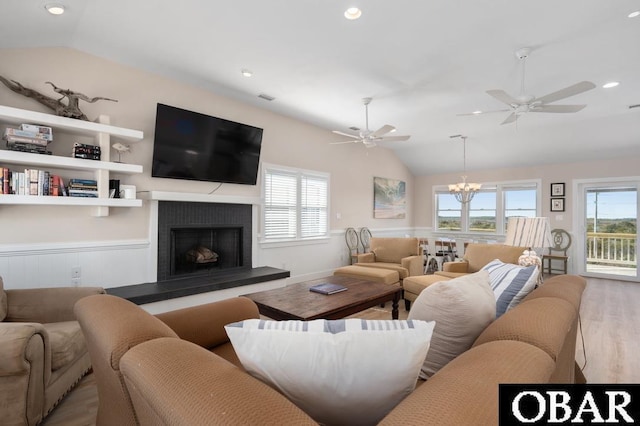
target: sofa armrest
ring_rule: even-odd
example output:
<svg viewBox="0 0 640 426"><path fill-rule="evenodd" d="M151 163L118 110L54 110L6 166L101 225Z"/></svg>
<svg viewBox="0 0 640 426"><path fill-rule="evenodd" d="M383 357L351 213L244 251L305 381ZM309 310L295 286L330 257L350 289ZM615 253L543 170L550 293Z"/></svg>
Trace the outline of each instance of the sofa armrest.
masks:
<svg viewBox="0 0 640 426"><path fill-rule="evenodd" d="M357 257L357 262L360 263L374 263L375 261L375 255L372 251L368 253L358 254Z"/></svg>
<svg viewBox="0 0 640 426"><path fill-rule="evenodd" d="M257 305L251 299L244 297L236 297L210 303L158 314L156 316L171 328L180 338L197 344L205 348L210 349L229 341L224 326L231 323L254 318L259 319L260 317Z"/></svg>
<svg viewBox="0 0 640 426"><path fill-rule="evenodd" d="M0 322L0 412L2 412L2 424L37 424L42 419L45 387L51 376L51 357L48 342L48 335L41 324L33 323L14 323Z"/></svg>
<svg viewBox="0 0 640 426"><path fill-rule="evenodd" d="M14 323L0 322L0 378L6 376L13 376L28 373L33 363L44 363L44 348L48 342L47 334L42 325L35 323Z"/></svg>
<svg viewBox="0 0 640 426"><path fill-rule="evenodd" d="M401 259L401 264L408 272L408 276L423 275L424 271L423 265L424 259L420 254L415 256L411 256Z"/></svg>
<svg viewBox="0 0 640 426"><path fill-rule="evenodd" d="M120 366L126 386L131 396L137 419L140 424L167 425L223 424L231 425L244 424L318 425L312 419L279 392L239 369L220 357L194 344L180 339L159 338L139 344L128 351L121 359Z"/></svg>
<svg viewBox="0 0 640 426"><path fill-rule="evenodd" d="M468 262L464 261L459 261L457 262L447 262L443 263L443 269L442 267L443 272L467 273L468 273L468 266L469 266Z"/></svg>
<svg viewBox="0 0 640 426"><path fill-rule="evenodd" d="M72 321L76 319L73 310L75 303L82 298L91 295L104 293L104 289L100 287L60 287L56 288L18 289L5 290L7 295L7 316L4 321L13 322L23 322L46 323Z"/></svg>

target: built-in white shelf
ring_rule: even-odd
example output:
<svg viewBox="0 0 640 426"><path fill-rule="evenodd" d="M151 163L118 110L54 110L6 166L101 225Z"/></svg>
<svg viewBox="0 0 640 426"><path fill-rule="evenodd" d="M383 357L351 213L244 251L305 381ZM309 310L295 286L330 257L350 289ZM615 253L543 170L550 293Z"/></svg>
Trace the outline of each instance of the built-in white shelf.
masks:
<svg viewBox="0 0 640 426"><path fill-rule="evenodd" d="M144 168L140 165L136 165L123 163L109 162L81 159L51 155L39 154L5 150L0 150L0 163L5 164L39 166L54 168L95 171L96 170L106 170L119 173L130 174L142 173Z"/></svg>
<svg viewBox="0 0 640 426"><path fill-rule="evenodd" d="M143 191L138 193L139 197L146 200L169 201L196 202L218 203L237 204L242 204L261 205L261 197L241 196L232 196L212 194L194 193L159 191Z"/></svg>
<svg viewBox="0 0 640 426"><path fill-rule="evenodd" d="M75 197L31 196L7 194L0 195L0 205L52 205L93 206L93 216L107 216L109 211L108 207L142 207L142 199L123 199L109 198L109 185L110 173L133 174L143 173L143 167L138 165L105 161L98 161L51 155L20 152L0 149L0 166L6 167L17 166L25 166L29 168L69 170L84 170L92 173L97 183L99 198ZM100 116L97 122L91 122L5 106L0 105L0 124L5 125L35 124L53 127L54 135L59 131L90 136L95 138L103 153L103 158L108 160L111 147L111 137L118 137L132 141L141 140L144 136L142 131L117 127L109 124L109 116Z"/></svg>
<svg viewBox="0 0 640 426"><path fill-rule="evenodd" d="M19 125L24 123L48 126L73 133L93 136L99 133L103 133L131 140L139 140L143 139L144 135L142 131L118 127L107 124L99 123L64 117L0 105L0 121L10 124L15 124Z"/></svg>
<svg viewBox="0 0 640 426"><path fill-rule="evenodd" d="M0 195L0 205L4 204L9 205L62 205L74 206L119 207L138 207L142 206L142 199L126 199L104 198L74 197L50 196L40 196L6 195Z"/></svg>

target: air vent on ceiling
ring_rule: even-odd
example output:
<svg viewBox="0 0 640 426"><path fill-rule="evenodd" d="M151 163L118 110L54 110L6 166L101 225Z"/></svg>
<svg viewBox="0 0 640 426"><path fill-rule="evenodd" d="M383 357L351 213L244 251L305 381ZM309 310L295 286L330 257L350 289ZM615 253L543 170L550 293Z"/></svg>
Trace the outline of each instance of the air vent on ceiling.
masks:
<svg viewBox="0 0 640 426"><path fill-rule="evenodd" d="M262 93L263 94L259 94L258 97L268 101L273 101L275 98L269 95Z"/></svg>
<svg viewBox="0 0 640 426"><path fill-rule="evenodd" d="M353 126L348 128L353 131L358 131L361 129L355 126Z"/></svg>
<svg viewBox="0 0 640 426"><path fill-rule="evenodd" d="M636 105L631 105L630 104L629 109L636 108L640 107L640 104L634 104Z"/></svg>

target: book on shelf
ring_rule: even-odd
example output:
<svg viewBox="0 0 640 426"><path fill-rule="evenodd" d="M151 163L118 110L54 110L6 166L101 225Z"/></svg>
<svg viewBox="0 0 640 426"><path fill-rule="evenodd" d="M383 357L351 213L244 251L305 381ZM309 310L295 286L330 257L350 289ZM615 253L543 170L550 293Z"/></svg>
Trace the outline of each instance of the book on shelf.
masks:
<svg viewBox="0 0 640 426"><path fill-rule="evenodd" d="M309 289L310 291L322 294L329 295L345 291L349 288L338 284L330 283L321 283L311 286Z"/></svg>
<svg viewBox="0 0 640 426"><path fill-rule="evenodd" d="M87 159L94 160L100 160L101 156L101 150L99 146L84 144L76 142L72 149L72 157L77 158Z"/></svg>
<svg viewBox="0 0 640 426"><path fill-rule="evenodd" d="M69 185L93 185L93 186L97 185L97 180L89 179L88 179L73 178L69 180Z"/></svg>
<svg viewBox="0 0 640 426"><path fill-rule="evenodd" d="M36 134L40 137L44 138L50 141L53 140L53 129L50 127L38 125L30 124L21 124L20 130L25 131L31 132Z"/></svg>
<svg viewBox="0 0 640 426"><path fill-rule="evenodd" d="M52 141L52 137L51 136L29 131L7 127L3 134L3 138L7 140L10 138L23 138L35 141L42 141L45 145Z"/></svg>

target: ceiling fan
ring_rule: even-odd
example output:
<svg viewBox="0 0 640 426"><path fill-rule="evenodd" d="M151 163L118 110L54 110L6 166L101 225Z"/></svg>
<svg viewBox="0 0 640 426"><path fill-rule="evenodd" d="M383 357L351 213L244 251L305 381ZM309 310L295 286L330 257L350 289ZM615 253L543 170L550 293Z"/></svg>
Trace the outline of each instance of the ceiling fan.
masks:
<svg viewBox="0 0 640 426"><path fill-rule="evenodd" d="M334 133L351 138L352 140L333 142L329 143L332 144L363 143L365 147L369 148L377 146L377 142L400 141L407 141L411 136L384 136L396 130L394 126L389 125L385 125L373 132L369 130L368 110L368 106L372 100L372 98L368 97L362 99L365 106L366 122L366 130L361 130L358 135L354 135L335 130L332 132Z"/></svg>
<svg viewBox="0 0 640 426"><path fill-rule="evenodd" d="M583 81L538 98L525 92L525 68L526 60L531 52L531 48L520 48L515 53L516 57L522 61L522 69L521 90L520 95L514 97L499 89L487 90L486 93L509 106L509 109L482 112L480 111L457 115L477 115L496 112L511 112L501 124L506 124L516 122L520 115L531 112L556 113L574 113L579 111L586 107L586 105L549 105L550 103L583 93L596 87L594 83L587 81Z"/></svg>

